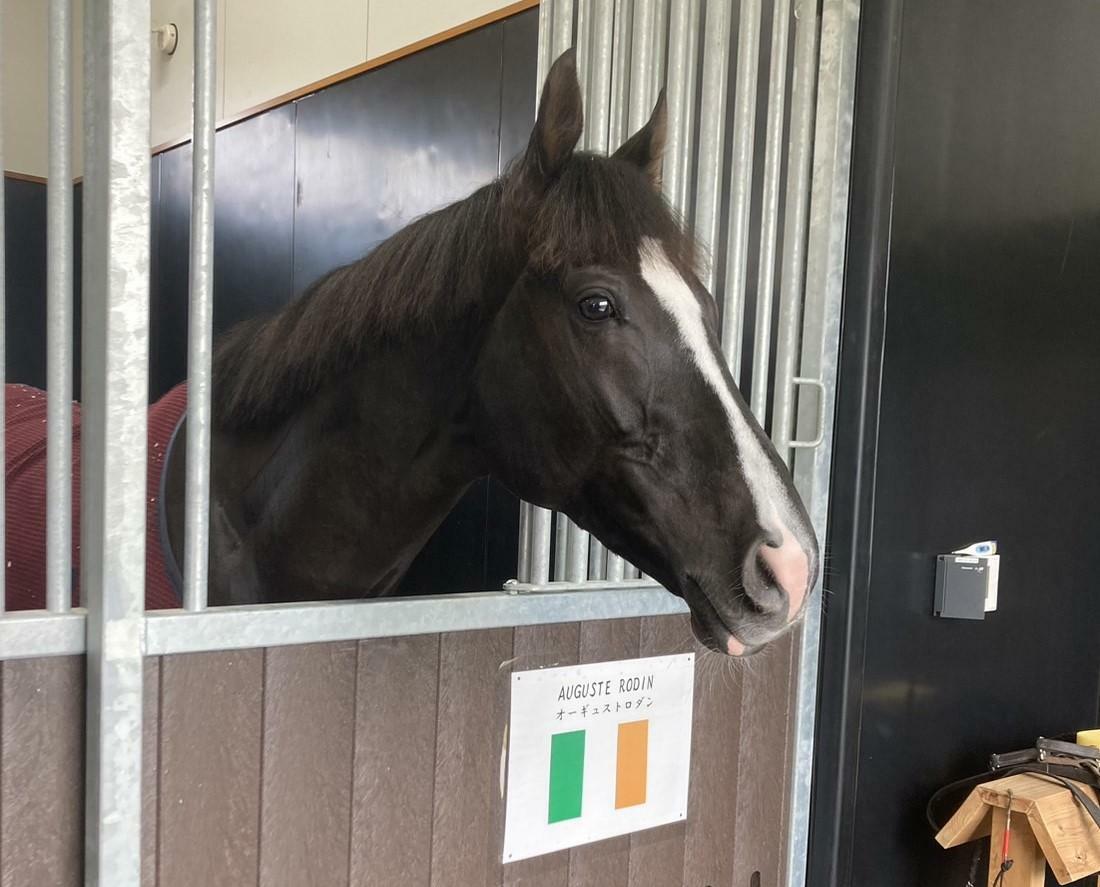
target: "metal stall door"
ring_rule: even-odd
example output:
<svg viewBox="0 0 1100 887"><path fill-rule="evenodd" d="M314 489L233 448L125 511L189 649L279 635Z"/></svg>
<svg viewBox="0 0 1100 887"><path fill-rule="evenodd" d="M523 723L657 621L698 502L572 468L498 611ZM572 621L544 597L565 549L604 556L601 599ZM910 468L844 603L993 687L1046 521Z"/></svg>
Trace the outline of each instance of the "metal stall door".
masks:
<svg viewBox="0 0 1100 887"><path fill-rule="evenodd" d="M540 9L538 87L553 61L567 47L576 46L586 117L582 147L609 154L646 122L661 87L667 90L669 128L662 183L667 199L692 228L709 261L701 276L721 307L723 351L751 407L790 468L822 543L826 538L849 171L856 48L860 5L856 0L553 0L542 0ZM521 512L518 591L574 586L640 588L654 584L562 516L525 503ZM805 884L821 606L820 578L798 636L787 680L789 718L786 878L789 887Z"/></svg>

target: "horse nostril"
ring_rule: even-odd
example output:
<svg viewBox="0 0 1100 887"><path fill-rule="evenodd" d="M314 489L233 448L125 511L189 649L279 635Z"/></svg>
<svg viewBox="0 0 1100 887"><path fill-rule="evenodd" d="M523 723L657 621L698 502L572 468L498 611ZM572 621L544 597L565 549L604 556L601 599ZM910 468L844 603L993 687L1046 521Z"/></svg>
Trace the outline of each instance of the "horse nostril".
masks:
<svg viewBox="0 0 1100 887"><path fill-rule="evenodd" d="M756 549L756 560L761 565L760 578L779 592L778 598L785 599L787 620L792 620L798 614L808 593L810 566L809 557L800 545L785 529L777 533L779 544L773 544L774 539L767 539Z"/></svg>

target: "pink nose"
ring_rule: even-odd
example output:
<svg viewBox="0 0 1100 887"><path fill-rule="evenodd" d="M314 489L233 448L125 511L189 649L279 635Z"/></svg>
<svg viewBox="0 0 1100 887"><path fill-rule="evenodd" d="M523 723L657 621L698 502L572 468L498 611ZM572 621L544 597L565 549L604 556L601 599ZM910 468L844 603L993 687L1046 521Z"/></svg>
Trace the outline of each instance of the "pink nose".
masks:
<svg viewBox="0 0 1100 887"><path fill-rule="evenodd" d="M800 610L807 596L810 577L810 563L808 555L784 527L780 544L774 547L766 543L761 545L758 551L758 557L766 564L779 588L788 596L788 620L793 620Z"/></svg>

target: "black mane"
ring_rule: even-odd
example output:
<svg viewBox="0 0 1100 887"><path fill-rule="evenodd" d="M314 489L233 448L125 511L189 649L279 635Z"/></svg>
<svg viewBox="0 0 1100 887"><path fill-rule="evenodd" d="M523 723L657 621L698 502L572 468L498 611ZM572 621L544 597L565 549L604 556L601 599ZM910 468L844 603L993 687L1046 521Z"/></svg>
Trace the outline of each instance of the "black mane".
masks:
<svg viewBox="0 0 1100 887"><path fill-rule="evenodd" d="M372 344L450 327L455 320L481 312L487 288L510 286L511 281L492 281L518 242L522 254L516 273L528 262L541 274L589 264L630 265L636 262L642 236L658 237L672 261L686 271L695 269L695 246L666 203L639 170L631 164L589 154L575 154L549 191L531 209L512 191L518 177L513 170L464 199L412 222L359 260L328 273L279 313L246 320L229 331L219 343L214 356L214 421L223 430L260 430L275 427L330 381L350 371Z"/></svg>

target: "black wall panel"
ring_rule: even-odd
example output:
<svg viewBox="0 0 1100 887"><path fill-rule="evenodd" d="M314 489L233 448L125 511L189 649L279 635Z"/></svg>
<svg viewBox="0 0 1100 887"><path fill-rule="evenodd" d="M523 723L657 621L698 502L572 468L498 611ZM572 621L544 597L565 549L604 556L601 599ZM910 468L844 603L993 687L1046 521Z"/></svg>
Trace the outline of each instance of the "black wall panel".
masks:
<svg viewBox="0 0 1100 887"><path fill-rule="evenodd" d="M215 282L215 333L243 318L276 310L333 267L355 260L416 217L464 196L496 176L502 165L525 144L534 118L537 11L530 11L424 50L218 132L216 153ZM472 486L411 567L402 588L406 594L494 588L515 574L518 509L516 500L495 482L481 481ZM187 249L190 219L190 146L161 154L155 220L154 332L151 396L158 397L186 376L187 296Z"/></svg>
<svg viewBox="0 0 1100 887"><path fill-rule="evenodd" d="M26 384L41 388L46 388L46 289L47 235L46 222L47 188L44 183L5 177L6 314L5 319L6 361L6 381ZM82 187L78 183L74 187L73 210L74 216L73 297L74 301L73 338L73 397L80 398L80 306L81 302L80 241L82 226Z"/></svg>
<svg viewBox="0 0 1100 887"><path fill-rule="evenodd" d="M45 184L5 178L6 324L6 380L46 388L46 188Z"/></svg>
<svg viewBox="0 0 1100 887"><path fill-rule="evenodd" d="M870 487L870 536L833 537L833 586L854 596L827 614L826 662L845 671L846 684L827 674L822 728L845 741L821 744L836 758L818 760L817 834L836 841L832 876L811 875L811 883L895 887L963 885L971 850L939 850L922 815L928 795L946 781L983 770L988 753L1025 747L1038 737L1098 725L1100 603L1094 579L1100 569L1100 479L1095 455L1100 419L1100 117L1096 113L1100 66L1094 38L1100 31L1100 6L1063 0L1039 5L1021 0L962 2L905 2L899 32L876 34L894 45L863 44L862 54L897 53L896 122L892 155L893 189L878 193L880 221L890 227L884 325L866 339L850 335L849 323L882 323L882 314L850 302L846 307L846 380L862 385L852 366L871 367L872 409L878 416L875 462L835 482ZM984 538L998 539L1002 553L999 609L979 623L932 618L934 555ZM865 270L867 242L853 239L849 283ZM876 173L873 158L857 154L855 193ZM837 438L839 467L845 448L864 445L849 427ZM867 62L860 76L889 76L889 66ZM847 642L848 663L832 653ZM874 130L877 122L866 117L856 125ZM881 348L881 379L872 377ZM855 286L847 299L865 298Z"/></svg>

